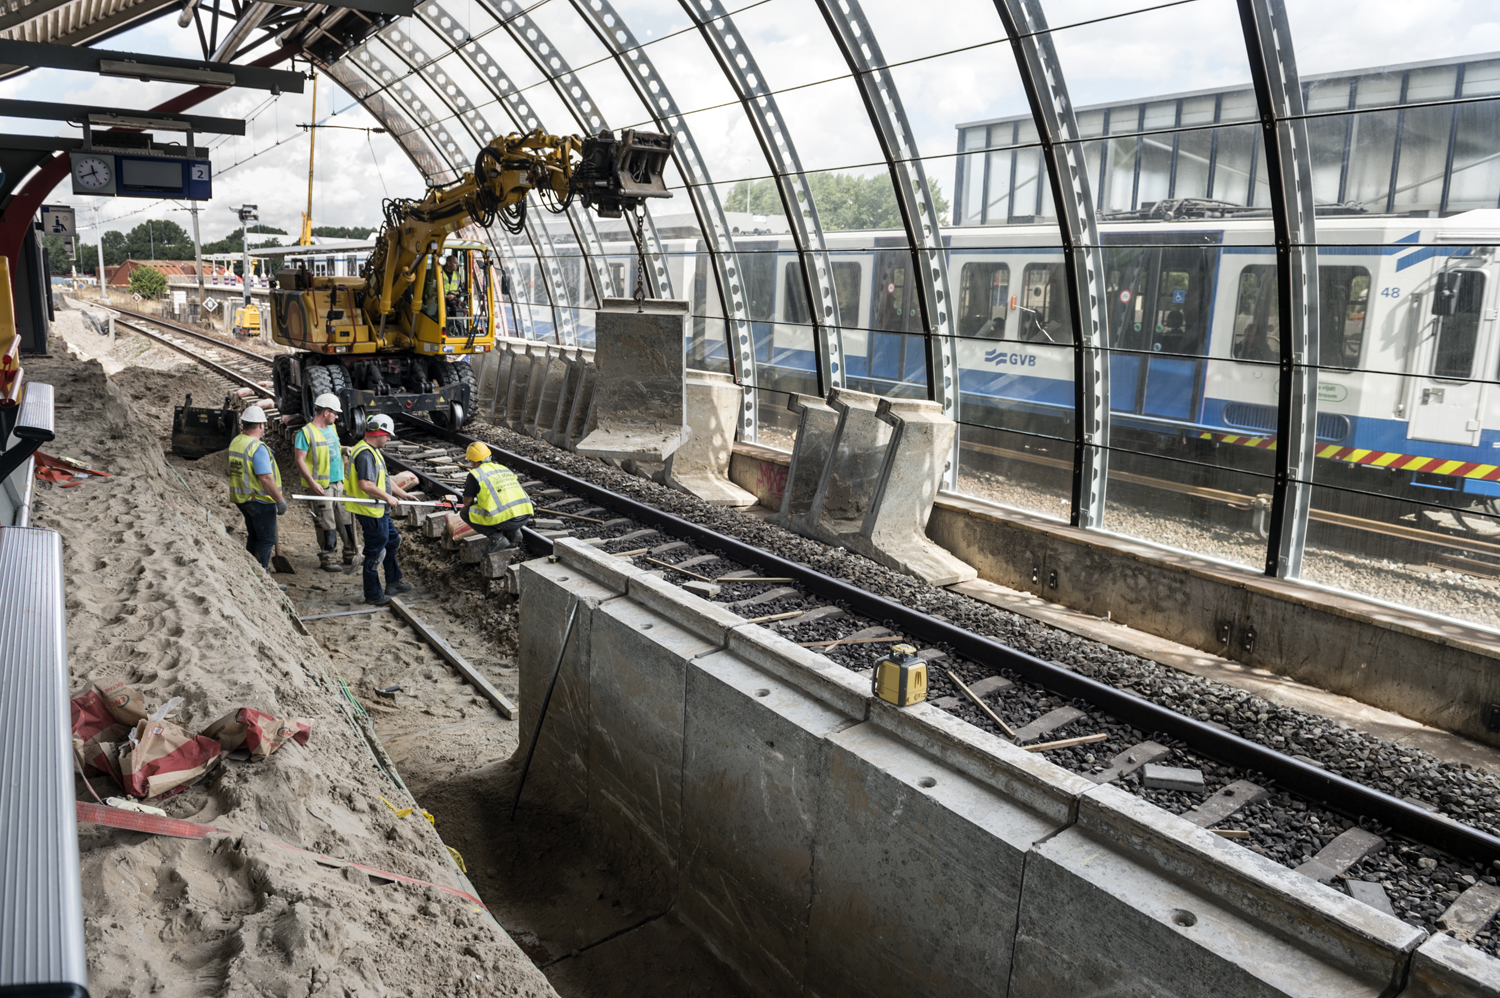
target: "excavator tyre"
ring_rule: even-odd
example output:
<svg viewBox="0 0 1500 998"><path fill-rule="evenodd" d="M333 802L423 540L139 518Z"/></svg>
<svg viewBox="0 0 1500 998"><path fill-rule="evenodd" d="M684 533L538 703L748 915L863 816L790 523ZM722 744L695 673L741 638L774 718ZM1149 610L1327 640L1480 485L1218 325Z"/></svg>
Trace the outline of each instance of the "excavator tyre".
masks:
<svg viewBox="0 0 1500 998"><path fill-rule="evenodd" d="M239 414L237 409L232 406L232 396L226 396L222 408L193 407L190 393L182 404L174 408L171 442L172 452L192 461L227 448L235 436Z"/></svg>

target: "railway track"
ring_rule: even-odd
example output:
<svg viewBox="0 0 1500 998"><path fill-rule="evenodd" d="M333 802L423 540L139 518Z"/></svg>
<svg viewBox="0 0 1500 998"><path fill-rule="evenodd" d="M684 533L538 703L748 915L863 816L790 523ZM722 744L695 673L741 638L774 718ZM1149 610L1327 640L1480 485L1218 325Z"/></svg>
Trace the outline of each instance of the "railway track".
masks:
<svg viewBox="0 0 1500 998"><path fill-rule="evenodd" d="M981 728L1043 752L1049 760L1102 782L1130 775L1144 758L1193 764L1201 757L1228 768L1214 781L1234 785L1251 806L1228 811L1206 825L1254 846L1285 830L1266 831L1268 814L1294 814L1308 803L1354 820L1358 829L1374 828L1485 866L1500 859L1500 837L1325 769L1317 763L1233 733L1223 725L1196 718L956 624L511 451L487 440L499 459L526 477L543 516L558 519L571 533L680 585L693 583L739 613L853 669L864 671L897 640L915 644L931 658L929 700ZM164 320L141 317L121 324L187 356L234 385L265 392L256 373L270 374L268 357ZM449 448L453 454L478 436L446 430L413 416L404 420L418 435L403 434L405 457L388 451L392 468L415 471L429 495L457 492L457 476L440 474L410 451ZM1184 809L1194 799L1148 790L1127 781L1126 788L1173 809ZM529 553L550 553L555 530L526 530ZM238 368L203 354L205 346L236 356Z"/></svg>

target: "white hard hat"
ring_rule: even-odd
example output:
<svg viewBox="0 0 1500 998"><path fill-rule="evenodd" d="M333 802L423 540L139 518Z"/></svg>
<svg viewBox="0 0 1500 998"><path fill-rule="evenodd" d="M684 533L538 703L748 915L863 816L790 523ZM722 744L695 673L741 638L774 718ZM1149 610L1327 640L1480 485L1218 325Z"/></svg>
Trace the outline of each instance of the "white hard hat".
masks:
<svg viewBox="0 0 1500 998"><path fill-rule="evenodd" d="M340 400L337 395L330 393L323 393L314 400L314 409L329 409L337 413L342 413Z"/></svg>
<svg viewBox="0 0 1500 998"><path fill-rule="evenodd" d="M246 424L253 423L262 424L267 422L267 418L262 408L258 405L251 405L244 410L240 416L241 422Z"/></svg>
<svg viewBox="0 0 1500 998"><path fill-rule="evenodd" d="M395 433L394 422L390 416L382 414L377 414L368 419L366 429L367 433L372 431L379 432L383 432L394 437Z"/></svg>

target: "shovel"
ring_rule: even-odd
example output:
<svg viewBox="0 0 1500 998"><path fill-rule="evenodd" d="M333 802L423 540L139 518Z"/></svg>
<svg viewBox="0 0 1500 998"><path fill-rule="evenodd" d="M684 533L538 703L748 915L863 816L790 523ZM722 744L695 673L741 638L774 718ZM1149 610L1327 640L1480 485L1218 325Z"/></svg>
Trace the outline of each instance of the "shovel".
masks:
<svg viewBox="0 0 1500 998"><path fill-rule="evenodd" d="M278 544L274 547L271 561L273 572L281 574L296 574L293 565L285 555L283 555Z"/></svg>

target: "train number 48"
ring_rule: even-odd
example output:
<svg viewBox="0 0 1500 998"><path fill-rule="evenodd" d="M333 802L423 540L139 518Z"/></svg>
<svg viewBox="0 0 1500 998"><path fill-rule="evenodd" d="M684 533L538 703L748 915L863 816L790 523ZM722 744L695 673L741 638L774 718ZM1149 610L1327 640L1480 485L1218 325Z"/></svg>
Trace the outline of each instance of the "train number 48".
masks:
<svg viewBox="0 0 1500 998"><path fill-rule="evenodd" d="M1401 296L1401 289L1398 287L1384 287L1379 293L1381 297L1392 298L1397 298Z"/></svg>

